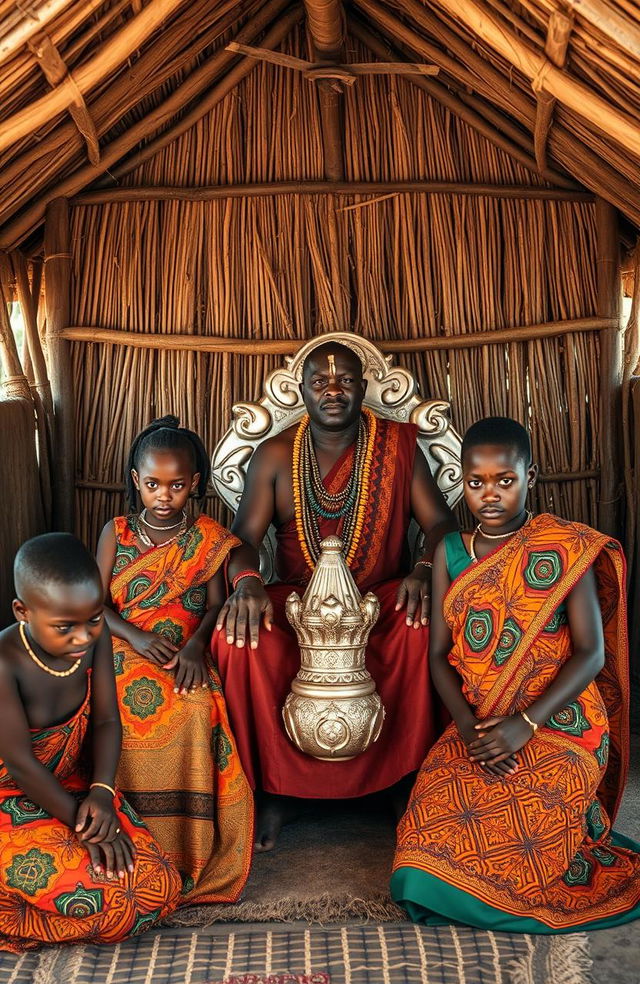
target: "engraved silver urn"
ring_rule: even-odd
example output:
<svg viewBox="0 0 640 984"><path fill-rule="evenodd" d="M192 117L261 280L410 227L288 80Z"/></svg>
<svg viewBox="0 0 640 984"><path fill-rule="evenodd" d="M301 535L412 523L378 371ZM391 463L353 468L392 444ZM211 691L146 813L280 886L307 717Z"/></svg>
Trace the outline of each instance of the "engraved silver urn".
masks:
<svg viewBox="0 0 640 984"><path fill-rule="evenodd" d="M302 600L294 591L286 601L286 614L297 635L301 656L301 664L283 708L283 717L288 736L301 751L321 760L344 761L361 754L379 737L385 714L375 683L365 666L366 643L380 611L378 599L370 592L362 597L343 558L341 540L335 535L322 540L320 558Z"/></svg>

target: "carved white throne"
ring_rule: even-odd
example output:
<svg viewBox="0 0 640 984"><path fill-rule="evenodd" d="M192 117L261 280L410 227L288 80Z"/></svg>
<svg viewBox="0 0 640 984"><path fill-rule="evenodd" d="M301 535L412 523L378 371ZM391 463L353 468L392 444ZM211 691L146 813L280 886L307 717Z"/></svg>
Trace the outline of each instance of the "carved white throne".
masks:
<svg viewBox="0 0 640 984"><path fill-rule="evenodd" d="M305 412L299 388L304 361L312 350L328 341L342 344L353 350L361 360L368 383L364 403L378 416L404 422L412 422L418 426L418 444L426 459L432 473L449 506L453 507L462 496L461 439L449 420L449 404L441 400L422 401L418 394L416 381L407 370L392 364L392 356L386 356L370 341L349 332L335 332L316 337L302 346L295 356L286 358L286 366L273 371L265 381L263 398L257 403L239 403L232 406L233 421L214 451L212 462L212 480L219 497L235 513L244 489L247 469L251 456L260 443L297 423ZM270 527L261 556L261 569L266 581L273 579L275 548L274 530ZM414 523L409 532L410 547L415 551L418 529Z"/></svg>

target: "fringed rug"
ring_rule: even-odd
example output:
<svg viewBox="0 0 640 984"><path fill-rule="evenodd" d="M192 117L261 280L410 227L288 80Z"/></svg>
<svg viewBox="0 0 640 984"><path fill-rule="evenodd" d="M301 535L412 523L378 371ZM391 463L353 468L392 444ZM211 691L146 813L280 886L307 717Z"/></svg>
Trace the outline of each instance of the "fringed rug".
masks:
<svg viewBox="0 0 640 984"><path fill-rule="evenodd" d="M328 893L308 898L284 897L261 902L249 900L233 904L213 904L179 909L162 924L173 927L205 927L220 923L304 922L323 925L352 920L382 922L404 922L407 914L393 902L388 892L372 892L363 897L345 893L336 895Z"/></svg>
<svg viewBox="0 0 640 984"><path fill-rule="evenodd" d="M521 936L450 927L421 928L407 923L391 925L353 925L323 929L314 927L215 927L204 931L164 930L136 938L114 947L80 946L47 949L18 957L0 953L0 984L589 984L590 958L585 934L550 937Z"/></svg>

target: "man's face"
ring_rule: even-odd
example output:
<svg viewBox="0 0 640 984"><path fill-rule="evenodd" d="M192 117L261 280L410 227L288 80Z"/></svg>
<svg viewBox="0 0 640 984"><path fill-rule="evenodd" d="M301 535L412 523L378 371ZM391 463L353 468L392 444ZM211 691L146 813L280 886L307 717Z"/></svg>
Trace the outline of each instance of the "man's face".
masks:
<svg viewBox="0 0 640 984"><path fill-rule="evenodd" d="M312 352L305 362L302 382L300 388L303 400L312 422L328 430L343 430L359 418L367 384L362 375L362 366L358 357L349 350L340 346L322 346Z"/></svg>

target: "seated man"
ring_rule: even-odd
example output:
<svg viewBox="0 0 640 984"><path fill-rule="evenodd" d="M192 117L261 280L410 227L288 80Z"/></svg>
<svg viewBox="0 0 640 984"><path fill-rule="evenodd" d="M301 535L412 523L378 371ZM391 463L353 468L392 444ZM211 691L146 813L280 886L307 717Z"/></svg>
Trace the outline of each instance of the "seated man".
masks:
<svg viewBox="0 0 640 984"><path fill-rule="evenodd" d="M253 455L232 532L256 549L254 573L231 559L228 573L235 589L220 614L211 647L222 678L228 708L242 763L250 782L267 794L257 823L256 850L273 848L284 816L285 797L318 798L353 798L388 788L418 768L435 737L427 655L432 553L441 537L457 526L417 444L417 427L378 418L362 406L366 388L361 361L351 349L333 342L315 348L304 362L301 392L308 414L301 423L263 442ZM363 754L347 762L319 761L299 751L286 736L281 711L300 662L296 636L285 615L286 596L307 583L319 556L319 543L332 532L342 536L347 564L362 594L371 589L380 601L380 616L367 641L367 663L387 713L379 740ZM264 587L258 572L258 550L271 522L276 526L278 583ZM413 515L426 536L424 555L406 577L409 561L407 530ZM258 633L261 617L268 632Z"/></svg>

